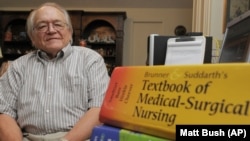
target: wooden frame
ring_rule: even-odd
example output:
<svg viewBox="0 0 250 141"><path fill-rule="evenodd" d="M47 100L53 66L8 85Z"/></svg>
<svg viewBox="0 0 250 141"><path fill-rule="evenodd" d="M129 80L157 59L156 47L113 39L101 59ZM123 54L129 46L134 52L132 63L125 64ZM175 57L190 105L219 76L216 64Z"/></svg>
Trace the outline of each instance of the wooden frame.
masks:
<svg viewBox="0 0 250 141"><path fill-rule="evenodd" d="M224 14L223 29L223 33L225 30L228 22L229 22L235 18L241 15L250 9L250 0L224 0Z"/></svg>

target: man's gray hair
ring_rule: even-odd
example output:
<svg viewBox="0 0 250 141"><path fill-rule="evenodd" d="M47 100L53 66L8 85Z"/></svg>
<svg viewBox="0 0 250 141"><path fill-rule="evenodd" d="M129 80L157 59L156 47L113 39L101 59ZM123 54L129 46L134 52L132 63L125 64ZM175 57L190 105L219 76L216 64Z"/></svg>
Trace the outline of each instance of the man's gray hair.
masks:
<svg viewBox="0 0 250 141"><path fill-rule="evenodd" d="M64 14L66 22L68 25L69 29L73 35L73 29L70 17L68 13L63 7L58 4L52 2L48 2L46 3L45 3L41 5L36 9L35 9L32 11L31 12L27 19L26 27L28 36L31 38L32 38L33 31L34 27L34 18L38 10L43 7L46 6L54 7L55 8ZM70 42L72 43L72 38Z"/></svg>

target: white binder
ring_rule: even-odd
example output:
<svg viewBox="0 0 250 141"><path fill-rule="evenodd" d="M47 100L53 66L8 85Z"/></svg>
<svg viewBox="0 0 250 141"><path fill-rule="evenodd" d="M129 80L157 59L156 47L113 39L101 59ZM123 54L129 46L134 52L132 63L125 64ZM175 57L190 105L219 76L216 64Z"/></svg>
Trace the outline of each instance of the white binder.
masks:
<svg viewBox="0 0 250 141"><path fill-rule="evenodd" d="M168 40L166 54L165 65L184 64L203 64L205 54L205 50L206 38L203 36L187 36L183 37L171 38Z"/></svg>

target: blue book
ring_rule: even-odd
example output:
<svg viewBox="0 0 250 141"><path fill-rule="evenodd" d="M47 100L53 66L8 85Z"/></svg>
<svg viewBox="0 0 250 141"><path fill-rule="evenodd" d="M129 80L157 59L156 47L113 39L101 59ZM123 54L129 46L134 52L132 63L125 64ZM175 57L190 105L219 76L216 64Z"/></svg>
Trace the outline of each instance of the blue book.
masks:
<svg viewBox="0 0 250 141"><path fill-rule="evenodd" d="M90 140L91 141L170 141L170 140L154 136L148 135L143 133L132 131L125 129L120 128L107 125L100 125L102 126L98 126L94 127Z"/></svg>
<svg viewBox="0 0 250 141"><path fill-rule="evenodd" d="M98 126L94 127L93 132L92 130L92 134L90 140L91 141L119 141L119 137L120 129L115 127L103 125Z"/></svg>

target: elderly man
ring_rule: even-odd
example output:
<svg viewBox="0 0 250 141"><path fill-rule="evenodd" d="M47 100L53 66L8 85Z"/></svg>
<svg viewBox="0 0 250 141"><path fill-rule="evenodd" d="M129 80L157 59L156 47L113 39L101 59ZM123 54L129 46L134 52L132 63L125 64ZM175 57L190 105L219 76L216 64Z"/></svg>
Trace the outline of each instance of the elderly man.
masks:
<svg viewBox="0 0 250 141"><path fill-rule="evenodd" d="M0 141L38 141L43 140L60 141L82 141L88 139L94 126L101 124L99 121L99 112L109 81L109 76L103 58L97 53L91 49L74 46L71 46L73 31L69 15L62 7L54 3L46 3L31 12L27 20L27 32L31 40L33 45L37 50L21 57L11 63L8 69L0 79Z"/></svg>

